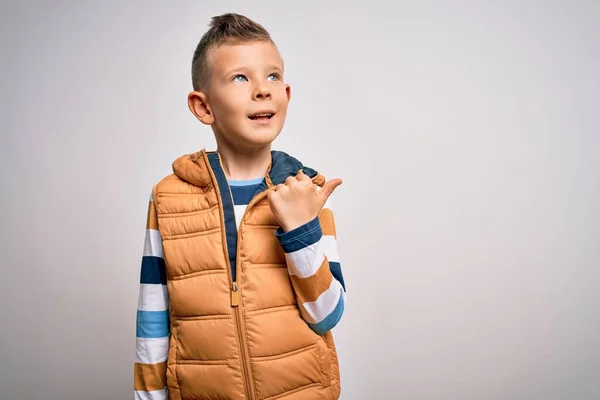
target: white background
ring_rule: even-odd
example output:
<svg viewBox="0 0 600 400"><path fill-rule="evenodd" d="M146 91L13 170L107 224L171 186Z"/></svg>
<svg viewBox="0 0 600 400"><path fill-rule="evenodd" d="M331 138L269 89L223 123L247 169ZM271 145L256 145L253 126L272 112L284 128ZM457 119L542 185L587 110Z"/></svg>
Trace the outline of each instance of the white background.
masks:
<svg viewBox="0 0 600 400"><path fill-rule="evenodd" d="M249 16L268 28L283 55L293 94L286 126L273 148L287 151L330 178L341 177L345 182L334 194L341 257L348 291L347 310L335 333L341 365L342 399L473 400L591 400L600 398L600 187L599 136L600 6L597 1L427 2L288 2L31 1L0 5L1 69L1 154L0 399L126 399L132 397L136 306L147 202L152 185L169 173L174 157L203 148L215 149L211 130L198 122L187 109L192 54L212 15L233 11Z"/></svg>

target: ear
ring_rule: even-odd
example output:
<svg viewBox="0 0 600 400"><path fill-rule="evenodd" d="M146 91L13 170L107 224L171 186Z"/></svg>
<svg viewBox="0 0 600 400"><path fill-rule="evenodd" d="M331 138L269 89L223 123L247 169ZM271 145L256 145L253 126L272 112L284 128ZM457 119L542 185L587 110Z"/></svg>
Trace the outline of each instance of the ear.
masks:
<svg viewBox="0 0 600 400"><path fill-rule="evenodd" d="M198 91L191 91L188 96L188 106L191 112L203 123L207 125L211 125L214 123L215 119L208 101L208 97L206 93Z"/></svg>
<svg viewBox="0 0 600 400"><path fill-rule="evenodd" d="M285 88L288 102L288 104L291 99L291 88L289 84L287 84L286 83Z"/></svg>

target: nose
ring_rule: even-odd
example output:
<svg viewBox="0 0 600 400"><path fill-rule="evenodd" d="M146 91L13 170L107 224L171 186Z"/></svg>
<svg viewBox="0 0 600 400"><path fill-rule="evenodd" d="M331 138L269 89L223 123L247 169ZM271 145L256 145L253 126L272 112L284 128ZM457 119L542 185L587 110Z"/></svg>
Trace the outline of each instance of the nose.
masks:
<svg viewBox="0 0 600 400"><path fill-rule="evenodd" d="M269 100L271 99L271 95L270 91L268 87L265 83L260 83L262 84L257 85L254 90L253 93L253 100Z"/></svg>

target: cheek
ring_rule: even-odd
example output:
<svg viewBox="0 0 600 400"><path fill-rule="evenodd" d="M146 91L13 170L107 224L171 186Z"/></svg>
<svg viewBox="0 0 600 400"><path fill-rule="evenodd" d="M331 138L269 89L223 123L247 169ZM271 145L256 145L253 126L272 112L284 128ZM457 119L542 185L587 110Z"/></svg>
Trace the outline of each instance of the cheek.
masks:
<svg viewBox="0 0 600 400"><path fill-rule="evenodd" d="M278 93L277 98L277 103L278 109L283 111L287 110L289 100L288 102L288 99L285 90L280 93Z"/></svg>
<svg viewBox="0 0 600 400"><path fill-rule="evenodd" d="M286 102L282 102L280 106L278 108L278 114L281 118L282 120L285 119L285 118L287 114L287 110L288 106L287 101Z"/></svg>
<svg viewBox="0 0 600 400"><path fill-rule="evenodd" d="M245 109L242 102L237 102L233 99L240 98L235 95L231 95L228 99L221 99L213 102L215 117L229 120L233 117L240 117L245 116ZM227 122L226 120L221 122Z"/></svg>

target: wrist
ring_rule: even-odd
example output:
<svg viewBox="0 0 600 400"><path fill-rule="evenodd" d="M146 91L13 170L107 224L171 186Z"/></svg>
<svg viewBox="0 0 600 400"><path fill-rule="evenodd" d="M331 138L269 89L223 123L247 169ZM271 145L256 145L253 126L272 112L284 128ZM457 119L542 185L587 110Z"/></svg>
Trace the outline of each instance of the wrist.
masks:
<svg viewBox="0 0 600 400"><path fill-rule="evenodd" d="M308 244L316 243L321 238L322 234L321 226L318 217L315 217L314 219L288 232L284 232L283 227L278 228L275 232L276 237L286 253L292 252L304 247Z"/></svg>
<svg viewBox="0 0 600 400"><path fill-rule="evenodd" d="M283 231L287 233L296 229L312 221L315 218L310 218L312 219L306 219L299 221L284 221L281 223L281 227Z"/></svg>

